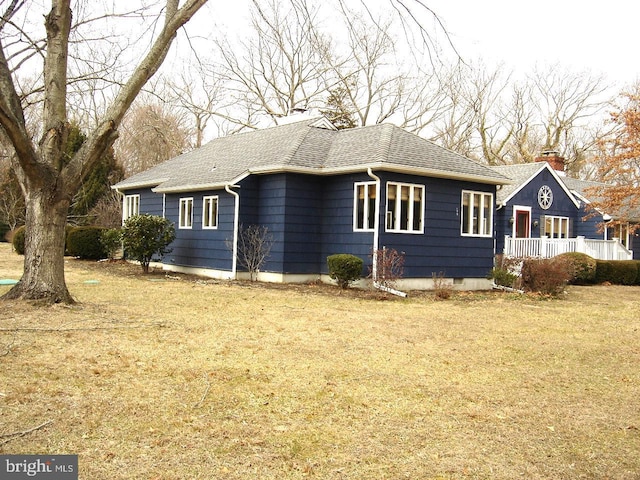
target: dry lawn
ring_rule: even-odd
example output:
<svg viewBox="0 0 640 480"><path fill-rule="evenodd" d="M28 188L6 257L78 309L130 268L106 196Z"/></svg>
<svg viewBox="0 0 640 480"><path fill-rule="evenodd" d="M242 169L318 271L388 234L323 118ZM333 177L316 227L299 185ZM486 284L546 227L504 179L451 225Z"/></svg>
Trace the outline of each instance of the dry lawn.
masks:
<svg viewBox="0 0 640 480"><path fill-rule="evenodd" d="M13 302L0 304L0 453L78 454L81 479L418 479L640 479L640 287L573 287L562 301L495 293L458 294L448 301L435 301L431 294L389 299L317 285L289 287L203 281L187 276L139 275L137 266L67 260L67 282L79 305L42 308ZM19 278L22 259L0 243L0 278Z"/></svg>

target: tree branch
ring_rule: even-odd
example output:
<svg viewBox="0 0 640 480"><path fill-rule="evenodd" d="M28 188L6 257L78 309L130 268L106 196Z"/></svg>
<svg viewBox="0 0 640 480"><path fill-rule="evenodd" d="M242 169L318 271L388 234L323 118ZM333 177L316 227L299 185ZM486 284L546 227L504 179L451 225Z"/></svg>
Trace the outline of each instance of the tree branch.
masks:
<svg viewBox="0 0 640 480"><path fill-rule="evenodd" d="M37 426L27 430L6 434L0 434L0 438L7 438L1 442L0 441L0 445L3 445L17 438L25 436L33 432L43 428L53 423L53 420L47 420L47 421Z"/></svg>

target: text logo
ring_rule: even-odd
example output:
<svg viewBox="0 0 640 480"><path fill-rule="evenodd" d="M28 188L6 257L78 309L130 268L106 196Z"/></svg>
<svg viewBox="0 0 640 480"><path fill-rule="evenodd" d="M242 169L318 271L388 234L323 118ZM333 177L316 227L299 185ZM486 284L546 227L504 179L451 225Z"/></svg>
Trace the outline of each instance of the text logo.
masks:
<svg viewBox="0 0 640 480"><path fill-rule="evenodd" d="M0 455L0 480L27 480L31 479L52 480L78 480L78 459L77 455Z"/></svg>

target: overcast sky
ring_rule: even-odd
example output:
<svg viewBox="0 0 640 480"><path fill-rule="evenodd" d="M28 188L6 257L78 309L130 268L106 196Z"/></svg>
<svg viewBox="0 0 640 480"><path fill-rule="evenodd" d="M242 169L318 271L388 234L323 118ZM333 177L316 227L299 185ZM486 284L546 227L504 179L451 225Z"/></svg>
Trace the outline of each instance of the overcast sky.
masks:
<svg viewBox="0 0 640 480"><path fill-rule="evenodd" d="M530 74L536 64L543 66L557 63L573 72L589 71L595 75L604 74L609 81L622 88L640 79L640 64L638 23L640 19L640 0L538 0L531 2L511 0L421 0L438 14L450 33L454 44L465 60L474 62L481 58L489 65L503 62L506 68ZM249 0L235 0L231 2L210 2L198 23L213 17L215 23L232 26L238 22L246 22ZM368 6L390 6L389 0L347 0L348 3L362 1Z"/></svg>
<svg viewBox="0 0 640 480"><path fill-rule="evenodd" d="M640 11L640 2L636 0L579 1L575 0L538 0L531 2L508 0L425 0L427 4L440 16L449 31L456 46L464 56L475 58L481 57L488 62L504 62L506 66L529 72L534 64L559 64L578 72L588 70L595 74L605 74L609 80L623 87L640 79L639 31Z"/></svg>

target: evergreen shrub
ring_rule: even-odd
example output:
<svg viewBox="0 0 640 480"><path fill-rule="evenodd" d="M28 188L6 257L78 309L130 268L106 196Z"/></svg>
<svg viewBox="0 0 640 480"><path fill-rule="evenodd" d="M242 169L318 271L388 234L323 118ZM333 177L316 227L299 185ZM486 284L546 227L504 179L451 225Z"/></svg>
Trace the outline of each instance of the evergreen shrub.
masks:
<svg viewBox="0 0 640 480"><path fill-rule="evenodd" d="M612 284L625 285L632 285L636 283L638 275L638 262L631 260L626 261L614 260L598 260L596 263L596 274L595 279L596 283L603 283L607 282Z"/></svg>
<svg viewBox="0 0 640 480"><path fill-rule="evenodd" d="M25 226L21 226L14 230L12 236L12 242L14 250L20 255L24 255L25 249Z"/></svg>
<svg viewBox="0 0 640 480"><path fill-rule="evenodd" d="M330 277L337 281L338 285L341 288L346 289L350 283L361 278L363 267L363 260L356 256L349 254L335 254L327 257L328 268Z"/></svg>
<svg viewBox="0 0 640 480"><path fill-rule="evenodd" d="M107 258L112 259L114 258L116 253L121 247L122 241L121 230L118 228L112 228L110 229L105 229L101 232L100 241L107 255Z"/></svg>
<svg viewBox="0 0 640 480"><path fill-rule="evenodd" d="M144 273L148 273L151 260L156 256L161 257L172 250L167 247L175 240L175 227L173 223L163 217L146 214L135 215L126 220L122 229L122 241L125 255L129 258L139 261L142 267Z"/></svg>
<svg viewBox="0 0 640 480"><path fill-rule="evenodd" d="M10 229L8 225L4 223L0 223L0 242L8 242L8 238L7 235L10 231Z"/></svg>
<svg viewBox="0 0 640 480"><path fill-rule="evenodd" d="M91 226L84 227L75 227L68 231L66 248L69 255L83 259L88 259L95 260L107 258L107 252L100 240L104 228Z"/></svg>
<svg viewBox="0 0 640 480"><path fill-rule="evenodd" d="M596 260L588 255L583 253L575 252L568 252L558 256L558 258L566 262L570 276L569 283L581 285L590 284L595 281L596 271Z"/></svg>

